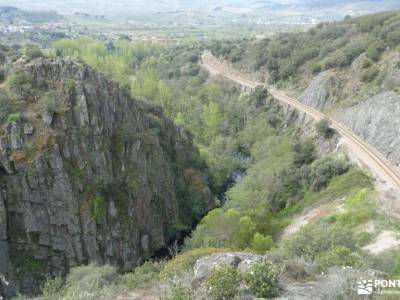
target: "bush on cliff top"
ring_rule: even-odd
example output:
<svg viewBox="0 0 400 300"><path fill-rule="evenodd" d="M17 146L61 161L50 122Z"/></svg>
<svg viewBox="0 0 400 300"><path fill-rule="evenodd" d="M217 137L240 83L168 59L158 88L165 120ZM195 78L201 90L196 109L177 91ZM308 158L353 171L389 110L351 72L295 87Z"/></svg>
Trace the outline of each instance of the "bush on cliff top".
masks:
<svg viewBox="0 0 400 300"><path fill-rule="evenodd" d="M216 267L211 273L208 278L206 282L206 292L211 298L216 300L231 299L235 296L237 292L239 287L240 277L239 273L236 267L227 264Z"/></svg>

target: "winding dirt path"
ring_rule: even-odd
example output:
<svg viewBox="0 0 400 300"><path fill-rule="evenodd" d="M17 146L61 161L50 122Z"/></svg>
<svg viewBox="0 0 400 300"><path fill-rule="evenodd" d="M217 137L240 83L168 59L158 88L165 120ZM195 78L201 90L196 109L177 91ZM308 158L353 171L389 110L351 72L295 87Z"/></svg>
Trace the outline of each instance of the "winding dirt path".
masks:
<svg viewBox="0 0 400 300"><path fill-rule="evenodd" d="M395 168L386 158L370 145L363 140L344 125L323 113L311 107L304 104L299 101L284 94L283 92L273 88L268 88L269 92L278 100L295 108L307 114L317 121L322 119L326 119L330 121L332 127L340 133L348 149L353 152L357 159L371 171L377 178L386 183L397 192L400 192L400 175ZM214 74L219 74L245 87L254 88L263 84L259 82L246 78L243 74L229 66L221 62L209 52L205 52L202 56L202 65ZM397 201L395 211L400 211L400 201Z"/></svg>

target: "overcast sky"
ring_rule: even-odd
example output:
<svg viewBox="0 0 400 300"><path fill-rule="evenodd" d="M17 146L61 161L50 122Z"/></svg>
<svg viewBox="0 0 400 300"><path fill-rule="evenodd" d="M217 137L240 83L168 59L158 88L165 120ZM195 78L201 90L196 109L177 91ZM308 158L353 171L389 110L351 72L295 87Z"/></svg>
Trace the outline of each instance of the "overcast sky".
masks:
<svg viewBox="0 0 400 300"><path fill-rule="evenodd" d="M134 13L138 13L152 11L168 11L182 9L195 9L210 10L218 6L223 6L229 4L239 4L250 5L256 3L259 5L263 3L268 4L305 5L312 7L321 6L328 7L326 6L349 5L363 3L372 3L382 5L382 9L391 5L396 4L400 5L400 0L0 0L0 5L5 5L16 6L23 9L34 10L56 10L62 13L72 13L77 11L82 12L97 14Z"/></svg>

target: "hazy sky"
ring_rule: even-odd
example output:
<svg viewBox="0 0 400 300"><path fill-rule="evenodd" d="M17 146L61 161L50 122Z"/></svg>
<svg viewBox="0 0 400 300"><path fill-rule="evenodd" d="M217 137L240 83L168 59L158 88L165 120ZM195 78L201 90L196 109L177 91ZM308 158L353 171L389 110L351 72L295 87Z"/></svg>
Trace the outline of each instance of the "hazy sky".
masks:
<svg viewBox="0 0 400 300"><path fill-rule="evenodd" d="M77 11L98 14L132 13L136 13L152 11L168 11L182 9L192 9L211 10L218 6L223 6L228 4L249 5L255 4L259 6L264 4L269 5L273 4L282 5L305 5L308 7L325 6L324 7L340 5L355 5L360 3L364 3L364 7L371 3L375 5L382 5L382 9L391 5L400 5L400 0L0 0L0 5L7 5L16 6L23 9L34 10L56 10L62 13L72 13Z"/></svg>

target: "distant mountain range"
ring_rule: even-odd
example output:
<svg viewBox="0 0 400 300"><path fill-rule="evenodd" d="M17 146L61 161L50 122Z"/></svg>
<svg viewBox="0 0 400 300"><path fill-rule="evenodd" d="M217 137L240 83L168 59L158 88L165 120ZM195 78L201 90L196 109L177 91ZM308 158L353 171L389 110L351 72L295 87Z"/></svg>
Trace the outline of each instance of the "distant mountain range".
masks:
<svg viewBox="0 0 400 300"><path fill-rule="evenodd" d="M61 13L72 13L76 12L109 15L117 15L122 14L127 15L154 12L164 12L180 10L191 10L207 12L221 11L239 13L243 12L248 13L258 13L276 11L290 11L297 10L304 11L312 9L315 10L319 9L326 10L333 9L343 11L350 9L355 11L366 12L373 12L396 8L400 8L400 0L337 0L333 1L319 0L115 0L111 1L105 0L45 0L41 1L21 0L0 0L0 5L9 5L16 6L22 9L31 10L55 10ZM235 7L234 11L230 8Z"/></svg>

